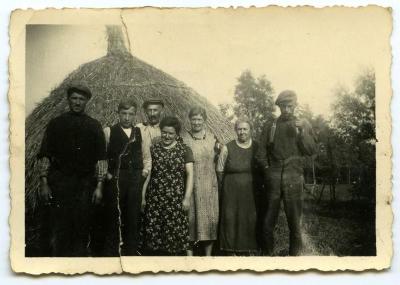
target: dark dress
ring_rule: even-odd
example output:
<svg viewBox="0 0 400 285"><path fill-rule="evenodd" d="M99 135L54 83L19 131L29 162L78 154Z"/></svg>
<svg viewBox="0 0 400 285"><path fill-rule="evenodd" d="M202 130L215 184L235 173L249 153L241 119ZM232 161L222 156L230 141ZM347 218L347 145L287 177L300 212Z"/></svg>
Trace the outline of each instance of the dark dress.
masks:
<svg viewBox="0 0 400 285"><path fill-rule="evenodd" d="M169 149L165 149L160 142L156 143L151 149L152 165L152 169L150 181L145 197L146 201L144 220L144 248L148 250L162 252L168 254L179 254L185 251L189 245L189 240L188 217L182 207L182 203L185 192L185 164L194 161L191 149L187 146L179 139L176 145Z"/></svg>
<svg viewBox="0 0 400 285"><path fill-rule="evenodd" d="M256 253L258 249L256 237L256 224L257 220L255 196L254 190L255 188L253 176L254 162L254 154L257 147L254 141L249 148L242 148L237 145L236 141L232 141L227 144L228 154L225 165L224 172L223 187L221 195L220 220L220 250L235 253Z"/></svg>

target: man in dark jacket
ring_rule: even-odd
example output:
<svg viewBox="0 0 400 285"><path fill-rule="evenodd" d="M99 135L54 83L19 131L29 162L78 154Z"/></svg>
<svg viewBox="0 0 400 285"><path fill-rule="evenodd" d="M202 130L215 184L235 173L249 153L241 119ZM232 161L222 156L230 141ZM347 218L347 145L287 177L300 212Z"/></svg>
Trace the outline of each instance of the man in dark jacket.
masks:
<svg viewBox="0 0 400 285"><path fill-rule="evenodd" d="M287 90L280 93L276 101L276 105L280 107L281 115L273 122L266 125L262 133L260 146L256 155L256 159L263 169L265 182L266 200L264 204L266 208L266 213L263 220L262 233L264 255L272 255L274 246L274 239L273 235L280 209L281 198L283 199L285 212L290 232L290 240L289 255L297 255L301 254L302 247L301 226L302 208L303 196L302 198L304 177L303 176L304 156L312 156L316 151L316 143L310 123L305 120L299 120L293 115L297 104L297 97L294 91Z"/></svg>
<svg viewBox="0 0 400 285"><path fill-rule="evenodd" d="M70 111L63 114L51 120L46 129L38 156L41 179L39 193L41 200L51 206L50 219L51 236L50 241L51 256L72 256L83 257L89 255L90 229L91 225L92 203L97 204L101 202L102 196L103 181L106 171L106 152L104 136L99 122L85 114L85 108L88 101L91 97L91 92L86 86L74 85L67 89L67 98Z"/></svg>

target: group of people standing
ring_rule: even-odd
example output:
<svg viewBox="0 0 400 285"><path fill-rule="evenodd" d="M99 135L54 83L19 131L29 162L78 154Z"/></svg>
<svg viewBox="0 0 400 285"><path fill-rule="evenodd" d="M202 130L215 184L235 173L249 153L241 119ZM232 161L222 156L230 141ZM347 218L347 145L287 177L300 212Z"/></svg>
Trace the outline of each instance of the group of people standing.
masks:
<svg viewBox="0 0 400 285"><path fill-rule="evenodd" d="M266 126L259 143L252 139L252 126L247 118L239 118L235 124L236 139L223 146L206 127L207 115L205 108L194 106L188 112L189 132L182 132L181 122L175 116L163 116L164 103L158 99L147 100L142 104L148 121L135 125L134 119L138 108L133 100L125 99L120 102L117 111L119 120L115 125L102 129L99 122L85 114L85 107L91 96L91 92L86 86L74 85L66 90L70 111L51 120L46 129L38 156L41 184L39 192L41 200L51 207L51 229L50 240L51 256L78 256L99 255L103 256L164 255L194 255L194 248L202 250L199 254L209 256L216 253L227 255L273 255L273 235L282 199L284 204L290 232L290 255L300 255L302 247L301 228L303 177L303 157L315 153L315 141L310 124L304 120L297 120L293 114L297 103L297 95L292 91L282 91L275 102L281 108L281 116ZM99 242L95 254L90 244L95 239ZM93 221L102 226L94 232ZM93 211L96 206L102 210Z"/></svg>

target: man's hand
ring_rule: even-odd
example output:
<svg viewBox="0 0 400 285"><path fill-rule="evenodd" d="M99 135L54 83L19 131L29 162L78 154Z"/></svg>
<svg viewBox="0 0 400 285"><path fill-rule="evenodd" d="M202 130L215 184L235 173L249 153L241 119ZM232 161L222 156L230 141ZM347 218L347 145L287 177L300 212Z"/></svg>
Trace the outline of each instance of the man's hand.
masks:
<svg viewBox="0 0 400 285"><path fill-rule="evenodd" d="M106 180L108 180L108 181L112 179L113 177L113 175L111 173L107 172L106 176Z"/></svg>
<svg viewBox="0 0 400 285"><path fill-rule="evenodd" d="M41 201L45 203L47 203L52 199L51 190L47 182L47 178L43 177L41 181L41 183L39 191L39 196Z"/></svg>
<svg viewBox="0 0 400 285"><path fill-rule="evenodd" d="M297 129L299 134L301 134L303 130L304 126L304 121L299 119L296 119L295 122L296 129Z"/></svg>
<svg viewBox="0 0 400 285"><path fill-rule="evenodd" d="M182 207L185 212L188 212L190 207L190 199L186 198L184 198L182 202Z"/></svg>
<svg viewBox="0 0 400 285"><path fill-rule="evenodd" d="M143 178L147 178L147 177L149 173L149 171L147 169L143 169L142 172L142 176Z"/></svg>
<svg viewBox="0 0 400 285"><path fill-rule="evenodd" d="M102 191L103 189L102 184L103 183L99 182L92 196L92 203L96 205L99 205L102 201L103 195Z"/></svg>
<svg viewBox="0 0 400 285"><path fill-rule="evenodd" d="M302 128L303 126L303 121L299 119L296 119L295 122L295 126L298 128Z"/></svg>

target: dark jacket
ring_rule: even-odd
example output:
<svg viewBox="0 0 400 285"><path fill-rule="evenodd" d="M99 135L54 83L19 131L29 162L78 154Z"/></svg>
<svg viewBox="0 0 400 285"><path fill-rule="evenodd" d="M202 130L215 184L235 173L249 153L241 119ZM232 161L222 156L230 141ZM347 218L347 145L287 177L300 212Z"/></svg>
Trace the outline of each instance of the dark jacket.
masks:
<svg viewBox="0 0 400 285"><path fill-rule="evenodd" d="M49 158L51 165L50 169L56 169L67 174L94 174L97 161L106 159L106 148L104 134L99 122L85 114L76 114L72 112L67 112L51 120L46 129L38 156L39 159L45 157Z"/></svg>
<svg viewBox="0 0 400 285"><path fill-rule="evenodd" d="M272 166L280 166L284 163L297 164L302 167L302 162L300 158L303 156L310 156L316 153L316 143L314 134L310 123L306 120L301 120L302 124L302 131L298 130L295 125L295 118L285 120L280 117L274 122L267 123L263 130L260 141L260 145L255 156L258 163L260 165L264 168Z"/></svg>

